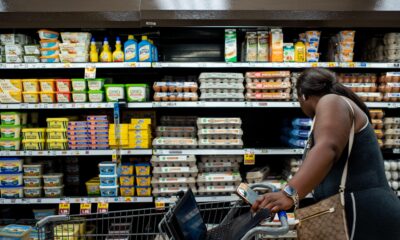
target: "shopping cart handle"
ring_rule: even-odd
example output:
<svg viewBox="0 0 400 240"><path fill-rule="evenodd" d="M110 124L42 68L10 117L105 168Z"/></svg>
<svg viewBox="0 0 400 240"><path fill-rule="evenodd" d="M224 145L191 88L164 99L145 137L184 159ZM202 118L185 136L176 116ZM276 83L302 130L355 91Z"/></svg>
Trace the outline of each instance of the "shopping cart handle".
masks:
<svg viewBox="0 0 400 240"><path fill-rule="evenodd" d="M267 184L257 183L255 184L251 184L249 185L252 190L253 188L253 190L257 188L265 189L269 189L273 192L277 191L277 187L271 184Z"/></svg>
<svg viewBox="0 0 400 240"><path fill-rule="evenodd" d="M70 220L70 217L66 215L51 215L53 216L49 216L45 217L37 222L36 225L36 227L40 228L49 223L63 222L66 221Z"/></svg>
<svg viewBox="0 0 400 240"><path fill-rule="evenodd" d="M242 240L249 240L253 238L257 235L262 234L277 236L286 234L289 230L289 226L286 212L284 211L279 211L278 214L279 219L281 223L281 227L273 227L259 226L252 229L245 234L242 238Z"/></svg>

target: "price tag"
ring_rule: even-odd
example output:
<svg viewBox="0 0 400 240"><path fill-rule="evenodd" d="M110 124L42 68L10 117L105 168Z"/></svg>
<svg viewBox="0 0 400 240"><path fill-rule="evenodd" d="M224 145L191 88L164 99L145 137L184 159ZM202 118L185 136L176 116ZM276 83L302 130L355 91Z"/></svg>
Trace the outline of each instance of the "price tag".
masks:
<svg viewBox="0 0 400 240"><path fill-rule="evenodd" d="M64 68L71 68L71 64L69 63L64 63Z"/></svg>
<svg viewBox="0 0 400 240"><path fill-rule="evenodd" d="M156 200L155 203L155 209L160 210L164 210L165 208L165 202L160 200Z"/></svg>
<svg viewBox="0 0 400 240"><path fill-rule="evenodd" d="M69 215L70 213L70 203L60 203L59 206L59 215Z"/></svg>
<svg viewBox="0 0 400 240"><path fill-rule="evenodd" d="M254 165L255 163L255 154L253 149L247 149L246 151L245 149L244 160L244 165Z"/></svg>
<svg viewBox="0 0 400 240"><path fill-rule="evenodd" d="M109 204L106 202L99 202L97 205L97 213L106 213L108 212Z"/></svg>
<svg viewBox="0 0 400 240"><path fill-rule="evenodd" d="M311 67L316 68L314 67L318 67L318 63L311 63Z"/></svg>
<svg viewBox="0 0 400 240"><path fill-rule="evenodd" d="M116 153L113 153L112 156L112 160L113 162L117 162L118 158Z"/></svg>
<svg viewBox="0 0 400 240"><path fill-rule="evenodd" d="M357 65L353 62L350 62L348 65L349 68L355 68L356 66Z"/></svg>
<svg viewBox="0 0 400 240"><path fill-rule="evenodd" d="M334 62L328 62L328 66L329 68L333 68L337 66L338 65Z"/></svg>
<svg viewBox="0 0 400 240"><path fill-rule="evenodd" d="M96 77L96 66L92 64L90 64L85 67L85 79L95 79Z"/></svg>
<svg viewBox="0 0 400 240"><path fill-rule="evenodd" d="M91 203L81 203L80 206L80 214L82 215L87 214L91 214Z"/></svg>

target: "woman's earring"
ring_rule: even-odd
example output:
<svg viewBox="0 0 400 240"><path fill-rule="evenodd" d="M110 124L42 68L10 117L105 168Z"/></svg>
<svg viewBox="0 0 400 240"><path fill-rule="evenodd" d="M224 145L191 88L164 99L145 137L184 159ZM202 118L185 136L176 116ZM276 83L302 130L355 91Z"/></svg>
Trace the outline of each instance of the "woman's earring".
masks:
<svg viewBox="0 0 400 240"><path fill-rule="evenodd" d="M302 96L303 101L306 101L306 98L304 94Z"/></svg>

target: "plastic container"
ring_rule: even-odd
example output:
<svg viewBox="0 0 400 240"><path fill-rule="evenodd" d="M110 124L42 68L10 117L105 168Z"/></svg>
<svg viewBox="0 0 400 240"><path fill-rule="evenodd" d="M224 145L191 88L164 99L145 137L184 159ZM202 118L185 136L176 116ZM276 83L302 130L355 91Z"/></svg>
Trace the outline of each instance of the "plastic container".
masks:
<svg viewBox="0 0 400 240"><path fill-rule="evenodd" d="M123 175L133 175L134 173L134 165L131 163L122 163L120 169L120 174Z"/></svg>
<svg viewBox="0 0 400 240"><path fill-rule="evenodd" d="M64 190L64 185L60 186L48 187L43 187L44 191L44 193L45 197L52 198L58 198L63 196Z"/></svg>
<svg viewBox="0 0 400 240"><path fill-rule="evenodd" d="M76 103L80 103L87 102L87 93L84 91L76 91L72 92L72 101Z"/></svg>
<svg viewBox="0 0 400 240"><path fill-rule="evenodd" d="M46 129L44 128L24 128L23 130L22 128L22 133L23 139L35 140L44 139L45 137L45 133Z"/></svg>
<svg viewBox="0 0 400 240"><path fill-rule="evenodd" d="M136 186L136 188L137 196L142 197L151 196L151 187L142 187Z"/></svg>
<svg viewBox="0 0 400 240"><path fill-rule="evenodd" d="M23 196L23 187L21 186L12 187L14 186L10 187L0 187L1 197L2 198L22 198Z"/></svg>
<svg viewBox="0 0 400 240"><path fill-rule="evenodd" d="M54 40L41 40L40 43L40 47L43 48L58 48L59 46L59 42L60 41L56 40L52 39Z"/></svg>
<svg viewBox="0 0 400 240"><path fill-rule="evenodd" d="M63 173L55 173L53 174L47 174L43 175L43 179L44 187L49 187L62 186L63 182Z"/></svg>
<svg viewBox="0 0 400 240"><path fill-rule="evenodd" d="M100 194L100 181L97 177L97 179L91 179L90 181L86 182L86 186L87 192L89 196L99 196Z"/></svg>
<svg viewBox="0 0 400 240"><path fill-rule="evenodd" d="M117 175L99 175L100 181L100 186L114 186L118 184L118 179Z"/></svg>
<svg viewBox="0 0 400 240"><path fill-rule="evenodd" d="M40 101L43 103L52 103L56 102L55 99L55 93L51 92L41 92L40 95Z"/></svg>
<svg viewBox="0 0 400 240"><path fill-rule="evenodd" d="M23 89L26 92L39 92L40 90L39 80L37 79L22 79Z"/></svg>
<svg viewBox="0 0 400 240"><path fill-rule="evenodd" d="M59 36L59 33L57 32L52 31L44 29L42 29L38 31L39 37L42 40L57 40Z"/></svg>
<svg viewBox="0 0 400 240"><path fill-rule="evenodd" d="M24 58L24 62L27 63L40 63L40 56L38 55L25 55L23 56Z"/></svg>
<svg viewBox="0 0 400 240"><path fill-rule="evenodd" d="M116 163L110 162L111 161L107 161L99 163L99 174L104 176L105 175L116 175L117 173L117 167Z"/></svg>
<svg viewBox="0 0 400 240"><path fill-rule="evenodd" d="M120 184L121 188L123 186L130 186L134 185L135 177L136 176L130 175L120 175L119 180L120 178Z"/></svg>
<svg viewBox="0 0 400 240"><path fill-rule="evenodd" d="M41 164L24 164L23 167L24 176L35 176L37 177L42 176L43 170L43 165Z"/></svg>
<svg viewBox="0 0 400 240"><path fill-rule="evenodd" d="M48 118L46 119L47 123L47 127L50 128L61 128L66 129L68 126L68 118Z"/></svg>
<svg viewBox="0 0 400 240"><path fill-rule="evenodd" d="M104 100L104 91L88 91L88 96L89 102L103 102Z"/></svg>
<svg viewBox="0 0 400 240"><path fill-rule="evenodd" d="M89 44L91 37L91 33L85 32L61 32L61 38L64 44L65 43L78 43Z"/></svg>
<svg viewBox="0 0 400 240"><path fill-rule="evenodd" d="M48 139L46 143L48 151L49 150L67 150L68 148L68 140L63 140L55 139L57 140L52 139Z"/></svg>
<svg viewBox="0 0 400 240"><path fill-rule="evenodd" d="M56 95L56 99L58 103L66 103L71 102L71 93L57 92Z"/></svg>
<svg viewBox="0 0 400 240"><path fill-rule="evenodd" d="M127 101L130 102L143 102L148 101L150 93L149 90L149 86L146 84L127 84L125 85L126 89Z"/></svg>
<svg viewBox="0 0 400 240"><path fill-rule="evenodd" d="M125 85L123 84L106 84L104 85L105 89L106 97L107 102L116 102L120 100L124 100L125 98Z"/></svg>
<svg viewBox="0 0 400 240"><path fill-rule="evenodd" d="M136 179L136 185L140 187L144 187L152 185L151 184L151 176L137 176Z"/></svg>
<svg viewBox="0 0 400 240"><path fill-rule="evenodd" d="M25 188L26 187L41 187L42 185L42 176L23 176L23 180Z"/></svg>
<svg viewBox="0 0 400 240"><path fill-rule="evenodd" d="M20 138L21 134L21 127L19 126L0 126L1 132L1 138Z"/></svg>
<svg viewBox="0 0 400 240"><path fill-rule="evenodd" d="M39 92L23 92L22 94L23 98L23 102L26 103L38 103L39 101Z"/></svg>
<svg viewBox="0 0 400 240"><path fill-rule="evenodd" d="M23 183L22 173L4 173L0 174L0 187L5 187L3 186L9 187L13 187L22 185Z"/></svg>
<svg viewBox="0 0 400 240"><path fill-rule="evenodd" d="M150 171L151 165L150 163L137 163L139 164L135 164L136 177L141 176L146 176L150 175Z"/></svg>
<svg viewBox="0 0 400 240"><path fill-rule="evenodd" d="M19 151L20 149L20 144L21 140L18 138L8 138L10 139L2 138L4 139L0 139L0 150L13 151Z"/></svg>
<svg viewBox="0 0 400 240"><path fill-rule="evenodd" d="M30 239L30 234L32 230L32 228L33 227L24 225L10 224L12 225L8 225L2 228L0 232L0 239L5 240L26 240Z"/></svg>
<svg viewBox="0 0 400 240"><path fill-rule="evenodd" d="M120 192L121 196L126 197L130 197L135 196L135 187L133 186L121 186L120 188Z"/></svg>
<svg viewBox="0 0 400 240"><path fill-rule="evenodd" d="M42 195L42 187L29 187L25 186L23 189L24 195L24 197L29 198L40 198Z"/></svg>
<svg viewBox="0 0 400 240"><path fill-rule="evenodd" d="M56 79L56 91L62 93L68 93L72 91L71 84L71 80L69 79Z"/></svg>
<svg viewBox="0 0 400 240"><path fill-rule="evenodd" d="M40 56L40 61L43 63L56 63L60 62L60 60L58 56L46 57L42 56L41 58Z"/></svg>
<svg viewBox="0 0 400 240"><path fill-rule="evenodd" d="M10 126L15 125L20 125L21 123L21 113L15 112L2 112L0 113L1 121L1 125L6 125Z"/></svg>
<svg viewBox="0 0 400 240"><path fill-rule="evenodd" d="M57 48L43 48L39 51L41 52L41 56L44 57L58 57L60 53L59 49Z"/></svg>
<svg viewBox="0 0 400 240"><path fill-rule="evenodd" d="M45 140L43 139L32 139L34 140L28 139L24 139L23 141L22 139L23 149L26 150L36 150L34 151L44 150L45 146Z"/></svg>
<svg viewBox="0 0 400 240"><path fill-rule="evenodd" d="M116 186L100 186L100 192L102 197L117 197L118 195L118 185Z"/></svg>
<svg viewBox="0 0 400 240"><path fill-rule="evenodd" d="M55 80L53 79L39 79L40 88L41 92L55 92L56 90L55 84Z"/></svg>
<svg viewBox="0 0 400 240"><path fill-rule="evenodd" d="M57 139L66 140L67 138L67 129L52 129L48 128L47 130L46 128L47 135L47 139L51 139L55 140Z"/></svg>
<svg viewBox="0 0 400 240"><path fill-rule="evenodd" d="M22 167L23 161L22 159L14 158L1 158L0 161L0 174L5 173L17 173L22 171Z"/></svg>
<svg viewBox="0 0 400 240"><path fill-rule="evenodd" d="M101 78L97 78L95 79L88 79L87 82L88 87L89 91L98 91L103 90L104 82L105 84L105 79Z"/></svg>
<svg viewBox="0 0 400 240"><path fill-rule="evenodd" d="M75 78L76 79L71 79L72 86L72 90L75 91L87 91L87 83L85 79Z"/></svg>

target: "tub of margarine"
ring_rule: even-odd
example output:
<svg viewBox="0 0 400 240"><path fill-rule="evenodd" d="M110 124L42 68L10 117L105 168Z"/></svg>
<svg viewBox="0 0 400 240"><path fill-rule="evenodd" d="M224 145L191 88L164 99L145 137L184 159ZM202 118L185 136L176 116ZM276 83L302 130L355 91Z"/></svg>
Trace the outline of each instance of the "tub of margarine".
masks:
<svg viewBox="0 0 400 240"><path fill-rule="evenodd" d="M13 138L5 139L7 138L3 138L1 139L0 140L0 150L11 151L19 151L20 149L20 139L18 138Z"/></svg>
<svg viewBox="0 0 400 240"><path fill-rule="evenodd" d="M136 175L137 177L140 176L146 176L150 175L150 164L148 163L137 163L139 164L135 164Z"/></svg>
<svg viewBox="0 0 400 240"><path fill-rule="evenodd" d="M133 186L121 186L120 188L120 192L121 196L126 197L131 197L135 195L135 187Z"/></svg>
<svg viewBox="0 0 400 240"><path fill-rule="evenodd" d="M41 92L54 92L56 91L55 84L55 80L53 79L39 79L40 86Z"/></svg>
<svg viewBox="0 0 400 240"><path fill-rule="evenodd" d="M100 195L100 180L96 180L92 179L90 181L86 182L86 186L88 195L91 196L95 195L96 196Z"/></svg>
<svg viewBox="0 0 400 240"><path fill-rule="evenodd" d="M21 126L15 125L13 126L0 126L1 132L1 138L20 138L21 132Z"/></svg>
<svg viewBox="0 0 400 240"><path fill-rule="evenodd" d="M105 82L105 79L99 78L95 79L88 79L87 82L89 91L98 91L102 90Z"/></svg>
<svg viewBox="0 0 400 240"><path fill-rule="evenodd" d="M134 164L132 163L122 163L120 169L120 174L123 175L133 175L134 173Z"/></svg>
<svg viewBox="0 0 400 240"><path fill-rule="evenodd" d="M67 129L61 129L63 128L57 129L52 129L48 128L47 130L46 128L47 138L48 139L59 139L66 140L67 138Z"/></svg>
<svg viewBox="0 0 400 240"><path fill-rule="evenodd" d="M2 198L22 198L23 196L23 188L22 186L19 186L15 187L0 187L1 197Z"/></svg>
<svg viewBox="0 0 400 240"><path fill-rule="evenodd" d="M22 159L14 158L2 158L0 161L0 174L3 173L17 173L22 171L22 167L23 161Z"/></svg>
<svg viewBox="0 0 400 240"><path fill-rule="evenodd" d="M87 84L85 79L75 78L76 79L71 79L72 85L72 90L75 91L87 91Z"/></svg>
<svg viewBox="0 0 400 240"><path fill-rule="evenodd" d="M1 121L1 125L20 125L21 123L21 113L15 112L1 112L0 115Z"/></svg>
<svg viewBox="0 0 400 240"><path fill-rule="evenodd" d="M68 140L62 140L56 139L58 140L48 139L46 143L47 145L47 149L50 150L64 150L68 149Z"/></svg>
<svg viewBox="0 0 400 240"><path fill-rule="evenodd" d="M88 102L87 101L87 93L84 91L73 91L72 94L72 101L76 103Z"/></svg>
<svg viewBox="0 0 400 240"><path fill-rule="evenodd" d="M42 185L42 176L23 176L23 178L24 186L29 187L41 187Z"/></svg>
<svg viewBox="0 0 400 240"><path fill-rule="evenodd" d="M68 93L72 91L71 86L71 80L69 79L56 79L56 86L57 92L61 92Z"/></svg>
<svg viewBox="0 0 400 240"><path fill-rule="evenodd" d="M136 179L136 185L140 187L146 187L151 185L151 176L137 176Z"/></svg>
<svg viewBox="0 0 400 240"><path fill-rule="evenodd" d="M20 79L0 79L0 90L4 91L5 92L18 92L22 91L22 83Z"/></svg>
<svg viewBox="0 0 400 240"><path fill-rule="evenodd" d="M58 103L66 103L71 102L71 93L61 92L57 92L56 95L56 99Z"/></svg>
<svg viewBox="0 0 400 240"><path fill-rule="evenodd" d="M55 93L51 92L41 92L40 95L40 101L43 103L54 103L55 101Z"/></svg>
<svg viewBox="0 0 400 240"><path fill-rule="evenodd" d="M47 123L47 127L50 128L61 128L66 129L68 126L68 118L48 118L46 119Z"/></svg>
<svg viewBox="0 0 400 240"><path fill-rule="evenodd" d="M40 47L43 48L53 48L57 47L58 49L59 45L59 41L57 40L41 40L40 43Z"/></svg>
<svg viewBox="0 0 400 240"><path fill-rule="evenodd" d="M63 182L63 173L55 173L51 174L47 174L43 175L43 179L44 187L51 187L58 186L62 186Z"/></svg>
<svg viewBox="0 0 400 240"><path fill-rule="evenodd" d="M35 151L44 150L45 148L45 140L43 139L23 139L22 141L23 149L26 150L37 150Z"/></svg>
<svg viewBox="0 0 400 240"><path fill-rule="evenodd" d="M3 173L1 174L0 175L0 186L19 186L23 184L23 180L22 173Z"/></svg>
<svg viewBox="0 0 400 240"><path fill-rule="evenodd" d="M59 197L63 196L63 190L64 186L63 185L61 186L49 187L45 187L43 188L44 190L45 197L52 198Z"/></svg>
<svg viewBox="0 0 400 240"><path fill-rule="evenodd" d="M40 90L39 80L37 79L22 79L23 89L26 92L39 92Z"/></svg>
<svg viewBox="0 0 400 240"><path fill-rule="evenodd" d="M34 176L38 177L39 176L41 177L43 170L43 165L41 164L24 164L23 167L24 176Z"/></svg>
<svg viewBox="0 0 400 240"><path fill-rule="evenodd" d="M88 91L88 96L89 102L103 102L104 100L104 92L102 91Z"/></svg>
<svg viewBox="0 0 400 240"><path fill-rule="evenodd" d="M24 92L22 93L23 97L23 101L26 103L38 103L39 101L39 92Z"/></svg>
<svg viewBox="0 0 400 240"><path fill-rule="evenodd" d="M145 197L146 196L151 196L151 187L142 187L136 186L136 188L137 196L141 197L141 196Z"/></svg>
<svg viewBox="0 0 400 240"><path fill-rule="evenodd" d="M134 185L134 183L135 177L132 175L120 175L119 179L120 181L120 185L123 186L130 186Z"/></svg>
<svg viewBox="0 0 400 240"><path fill-rule="evenodd" d="M45 128L24 128L23 127L22 132L23 139L30 140L35 140L44 139L45 137Z"/></svg>
<svg viewBox="0 0 400 240"><path fill-rule="evenodd" d="M26 184L23 190L24 194L24 196L27 198L40 198L42 195L42 187L27 187Z"/></svg>
<svg viewBox="0 0 400 240"><path fill-rule="evenodd" d="M60 52L58 48L41 48L40 50L42 58L43 57L58 57L60 54Z"/></svg>
<svg viewBox="0 0 400 240"><path fill-rule="evenodd" d="M59 56L57 55L55 56L48 57L44 56L41 56L40 59L42 63L56 63L60 62Z"/></svg>
<svg viewBox="0 0 400 240"><path fill-rule="evenodd" d="M20 91L15 91L1 92L1 89L0 92L0 103L21 103L22 101L22 92Z"/></svg>
<svg viewBox="0 0 400 240"><path fill-rule="evenodd" d="M123 84L105 84L104 87L105 87L106 97L107 102L115 102L121 100L123 100L125 97L125 85Z"/></svg>
<svg viewBox="0 0 400 240"><path fill-rule="evenodd" d="M46 29L42 29L38 31L39 37L42 40L57 40L59 36L59 33L57 32L51 31Z"/></svg>

